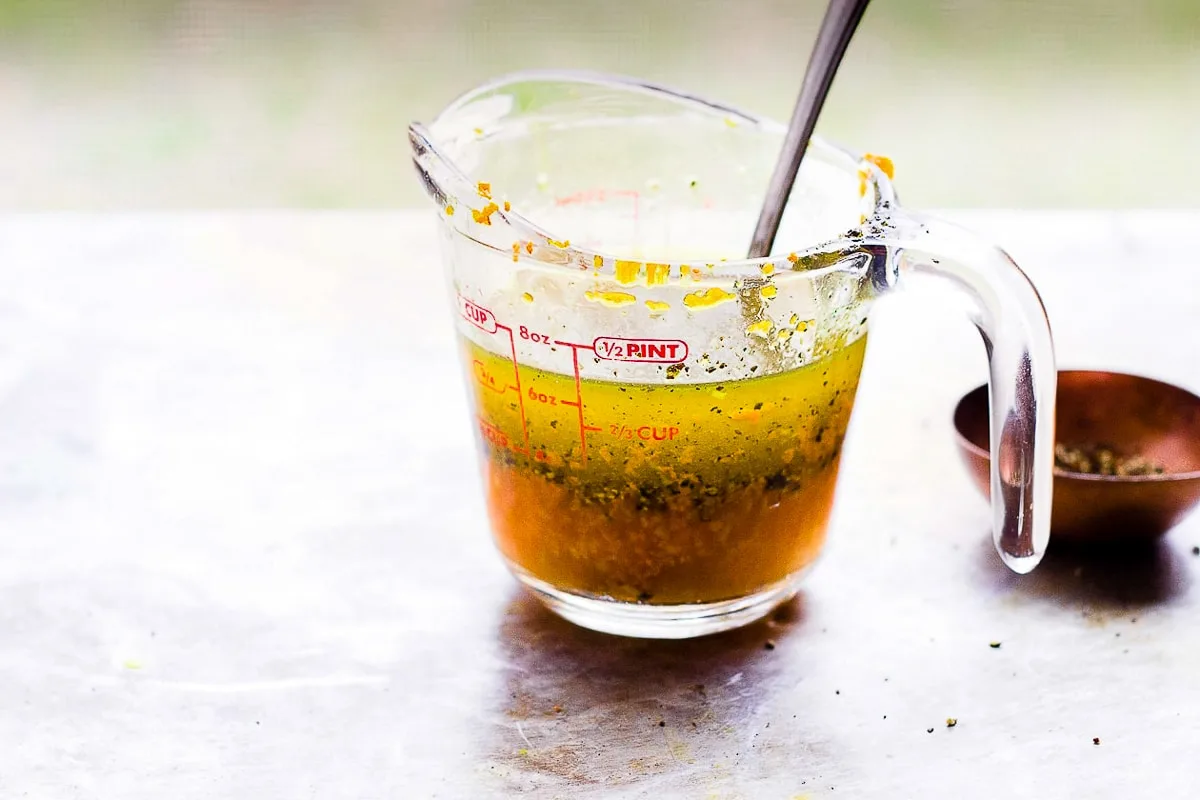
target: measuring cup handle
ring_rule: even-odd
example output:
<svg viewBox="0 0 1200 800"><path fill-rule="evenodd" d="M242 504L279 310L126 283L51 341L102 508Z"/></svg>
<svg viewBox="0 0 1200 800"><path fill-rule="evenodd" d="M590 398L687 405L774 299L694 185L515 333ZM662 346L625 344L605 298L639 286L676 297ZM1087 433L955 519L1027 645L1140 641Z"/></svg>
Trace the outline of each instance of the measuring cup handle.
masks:
<svg viewBox="0 0 1200 800"><path fill-rule="evenodd" d="M866 243L882 247L887 257L876 260L875 281L891 285L908 273L931 276L954 286L970 301L972 320L982 334L989 360L991 494L994 544L1003 561L1018 574L1031 571L1043 557L1050 536L1057 367L1049 323L1039 294L1026 275L1004 251L943 220L903 210L869 233Z"/></svg>

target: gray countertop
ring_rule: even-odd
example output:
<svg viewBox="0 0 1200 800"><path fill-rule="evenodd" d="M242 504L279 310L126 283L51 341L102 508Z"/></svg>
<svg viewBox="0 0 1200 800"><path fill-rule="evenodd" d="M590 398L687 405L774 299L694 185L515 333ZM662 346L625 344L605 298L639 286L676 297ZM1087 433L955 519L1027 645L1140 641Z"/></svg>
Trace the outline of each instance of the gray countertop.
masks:
<svg viewBox="0 0 1200 800"><path fill-rule="evenodd" d="M584 631L553 617L516 588L489 541L431 215L396 213L0 216L0 798L478 798L498 796L706 798L1187 797L1200 787L1200 599L1199 514L1147 552L1105 557L1053 552L1032 576L1008 574L989 547L987 509L958 463L948 419L956 398L986 376L980 339L944 296L903 293L878 304L828 548L798 599L764 622L729 634L681 643L624 640ZM1199 213L974 213L954 216L1005 245L1039 285L1055 327L1060 366L1126 369L1200 389L1200 265L1190 246L1171 237L1200 227Z"/></svg>

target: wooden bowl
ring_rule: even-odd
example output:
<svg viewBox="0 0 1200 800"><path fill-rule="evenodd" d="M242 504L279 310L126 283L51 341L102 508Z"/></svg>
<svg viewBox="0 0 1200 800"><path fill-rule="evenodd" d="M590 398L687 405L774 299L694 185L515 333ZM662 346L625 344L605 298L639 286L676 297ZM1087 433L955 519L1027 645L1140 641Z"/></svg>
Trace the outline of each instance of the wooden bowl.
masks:
<svg viewBox="0 0 1200 800"><path fill-rule="evenodd" d="M1070 447L1106 443L1124 455L1137 454L1165 468L1162 474L1135 476L1108 476L1055 471L1051 527L1053 540L1067 542L1121 542L1159 537L1176 525L1200 502L1200 397L1170 384L1134 375L1097 371L1059 371L1056 410L1056 440ZM987 385L974 389L960 400L954 414L959 451L973 479L985 496L990 496L989 407Z"/></svg>

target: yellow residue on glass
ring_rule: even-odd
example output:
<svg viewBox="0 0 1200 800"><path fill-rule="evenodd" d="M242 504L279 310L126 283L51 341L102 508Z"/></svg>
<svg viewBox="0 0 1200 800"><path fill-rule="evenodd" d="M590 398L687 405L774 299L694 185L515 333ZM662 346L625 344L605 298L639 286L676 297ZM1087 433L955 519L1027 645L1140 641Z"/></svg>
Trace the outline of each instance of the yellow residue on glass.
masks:
<svg viewBox="0 0 1200 800"><path fill-rule="evenodd" d="M737 296L732 293L727 292L717 287L712 287L704 291L699 291L687 294L683 299L684 306L695 309L708 308L732 300Z"/></svg>
<svg viewBox="0 0 1200 800"><path fill-rule="evenodd" d="M616 259L614 267L615 277L618 282L627 285L633 283L636 279L641 269L641 262L620 259Z"/></svg>
<svg viewBox="0 0 1200 800"><path fill-rule="evenodd" d="M646 262L646 270L647 286L660 285L665 284L669 276L670 268L670 264Z"/></svg>
<svg viewBox="0 0 1200 800"><path fill-rule="evenodd" d="M549 176L543 172L536 175L536 185L539 190L545 191L549 185Z"/></svg>
<svg viewBox="0 0 1200 800"><path fill-rule="evenodd" d="M595 255L593 259L593 264L595 269L599 269L603 267L603 257L599 255Z"/></svg>
<svg viewBox="0 0 1200 800"><path fill-rule="evenodd" d="M515 262L519 261L520 243L519 241L513 244L512 248L513 252L512 257L513 261Z"/></svg>
<svg viewBox="0 0 1200 800"><path fill-rule="evenodd" d="M491 225L491 215L500 209L494 202L489 202L483 209L479 210L472 209L472 215L475 222L485 225Z"/></svg>
<svg viewBox="0 0 1200 800"><path fill-rule="evenodd" d="M866 196L868 184L868 174L865 168L860 167L857 172L859 183L859 192L861 198Z"/></svg>
<svg viewBox="0 0 1200 800"><path fill-rule="evenodd" d="M778 331L777 336L778 340L782 341L786 340L792 336L794 332L792 329L785 328Z"/></svg>
<svg viewBox="0 0 1200 800"><path fill-rule="evenodd" d="M532 241L527 241L525 244L525 249L528 254L532 254L534 250L534 245Z"/></svg>
<svg viewBox="0 0 1200 800"><path fill-rule="evenodd" d="M522 299L527 303L531 303L535 300L532 294L528 292L524 292L522 295Z"/></svg>
<svg viewBox="0 0 1200 800"><path fill-rule="evenodd" d="M743 409L731 414L731 419L738 421L759 422L763 413L759 410L751 408L752 409Z"/></svg>
<svg viewBox="0 0 1200 800"><path fill-rule="evenodd" d="M793 313L789 319L789 325L795 326L799 321L799 317L797 313Z"/></svg>
<svg viewBox="0 0 1200 800"><path fill-rule="evenodd" d="M618 307L630 304L636 302L636 298L633 294L616 291L610 291L590 290L585 293L585 298L591 301L599 303L606 306L614 307Z"/></svg>
<svg viewBox="0 0 1200 800"><path fill-rule="evenodd" d="M473 129L473 131L476 136L481 136L485 133L484 132L482 128L477 127Z"/></svg>
<svg viewBox="0 0 1200 800"><path fill-rule="evenodd" d="M453 216L455 212L454 205L447 205L445 209L446 216Z"/></svg>
<svg viewBox="0 0 1200 800"><path fill-rule="evenodd" d="M699 282L702 278L702 271L697 267L688 267L686 266L681 268L681 273L685 273L690 276L694 280ZM711 270L712 265L708 265Z"/></svg>
<svg viewBox="0 0 1200 800"><path fill-rule="evenodd" d="M658 191L661 187L661 182L657 179L651 178L646 181L646 187L648 191L653 192Z"/></svg>
<svg viewBox="0 0 1200 800"><path fill-rule="evenodd" d="M491 185L487 182L479 182L477 185L477 190L479 195L487 199L492 199L491 194Z"/></svg>
<svg viewBox="0 0 1200 800"><path fill-rule="evenodd" d="M769 299L774 298L777 294L777 288L773 285L765 285L760 288L760 294L762 298Z"/></svg>
<svg viewBox="0 0 1200 800"><path fill-rule="evenodd" d="M795 264L799 261L799 256L794 252L788 254L787 259L790 263Z"/></svg>
<svg viewBox="0 0 1200 800"><path fill-rule="evenodd" d="M737 121L730 117L725 117L724 120L725 123L728 127L733 128L737 127L738 123Z"/></svg>
<svg viewBox="0 0 1200 800"><path fill-rule="evenodd" d="M664 301L650 300L646 300L645 303L646 307L652 312L657 313L664 312L670 308L670 304Z"/></svg>
<svg viewBox="0 0 1200 800"><path fill-rule="evenodd" d="M769 275L773 273L775 269L773 263L766 263L760 266L760 271L765 275Z"/></svg>
<svg viewBox="0 0 1200 800"><path fill-rule="evenodd" d="M548 243L553 246L561 249L565 249L570 247L570 240L560 240L548 239Z"/></svg>
<svg viewBox="0 0 1200 800"><path fill-rule="evenodd" d="M504 211L507 212L511 211L511 204L509 201L505 200L503 204Z"/></svg>
<svg viewBox="0 0 1200 800"><path fill-rule="evenodd" d="M139 670L142 666L140 662L134 659L126 659L123 663L124 668L131 670Z"/></svg>
<svg viewBox="0 0 1200 800"><path fill-rule="evenodd" d="M772 322L768 319L764 319L749 325L746 329L746 333L762 338L767 338L772 328Z"/></svg>
<svg viewBox="0 0 1200 800"><path fill-rule="evenodd" d="M815 324L815 320L803 320L796 324L795 325L795 330L799 332L803 332L807 331L811 324Z"/></svg>
<svg viewBox="0 0 1200 800"><path fill-rule="evenodd" d="M890 157L868 153L863 156L863 159L873 164L886 174L889 180L894 180L894 164Z"/></svg>

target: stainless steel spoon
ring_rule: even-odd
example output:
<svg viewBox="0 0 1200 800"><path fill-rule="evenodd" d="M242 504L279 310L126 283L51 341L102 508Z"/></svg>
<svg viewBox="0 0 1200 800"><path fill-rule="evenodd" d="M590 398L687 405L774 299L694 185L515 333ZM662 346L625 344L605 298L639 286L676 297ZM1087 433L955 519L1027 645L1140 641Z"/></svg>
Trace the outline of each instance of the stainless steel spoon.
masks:
<svg viewBox="0 0 1200 800"><path fill-rule="evenodd" d="M785 207L817 120L835 75L850 41L867 7L869 0L830 0L810 58L780 156L772 176L750 247L749 258L761 258L770 254Z"/></svg>

